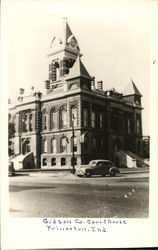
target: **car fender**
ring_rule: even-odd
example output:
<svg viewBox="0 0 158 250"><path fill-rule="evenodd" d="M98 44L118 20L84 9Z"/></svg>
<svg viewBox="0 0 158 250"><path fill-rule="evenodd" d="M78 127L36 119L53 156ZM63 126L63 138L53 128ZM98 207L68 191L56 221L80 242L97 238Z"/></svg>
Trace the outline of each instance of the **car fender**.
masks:
<svg viewBox="0 0 158 250"><path fill-rule="evenodd" d="M86 168L85 171L86 174L87 172L92 173L92 169L90 168Z"/></svg>
<svg viewBox="0 0 158 250"><path fill-rule="evenodd" d="M120 173L119 169L115 167L111 167L109 170L109 173L113 172L118 173Z"/></svg>

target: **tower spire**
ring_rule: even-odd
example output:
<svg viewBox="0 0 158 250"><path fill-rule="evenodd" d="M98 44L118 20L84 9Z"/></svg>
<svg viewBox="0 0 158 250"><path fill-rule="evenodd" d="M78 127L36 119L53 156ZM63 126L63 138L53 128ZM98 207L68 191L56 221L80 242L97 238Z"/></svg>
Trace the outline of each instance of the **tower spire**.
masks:
<svg viewBox="0 0 158 250"><path fill-rule="evenodd" d="M63 19L63 43L64 45L67 44L67 40L70 36L74 35L73 34L67 22L67 18L65 17L61 18Z"/></svg>
<svg viewBox="0 0 158 250"><path fill-rule="evenodd" d="M80 50L78 44L78 43L69 26L66 17L62 17L62 32L61 36L54 36L53 40L52 40L48 56L49 60L49 76L50 88L51 90L54 83L57 87L57 82L62 81L63 77L68 74L70 70L73 66L77 58L80 54Z"/></svg>

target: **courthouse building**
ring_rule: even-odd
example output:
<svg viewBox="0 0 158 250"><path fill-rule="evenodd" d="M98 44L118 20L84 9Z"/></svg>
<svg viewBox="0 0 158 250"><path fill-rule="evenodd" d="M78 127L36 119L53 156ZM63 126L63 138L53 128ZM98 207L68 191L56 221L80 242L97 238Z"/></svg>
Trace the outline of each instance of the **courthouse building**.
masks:
<svg viewBox="0 0 158 250"><path fill-rule="evenodd" d="M115 89L107 90L103 89L103 81L95 82L95 77L91 76L82 62L79 45L65 18L63 21L63 33L61 37L55 36L53 38L48 56L49 62L49 78L45 83L46 93L36 92L32 89L32 93L26 97L24 89L20 89L19 95L15 102L10 101L9 108L9 122L15 125L15 132L10 140L13 154L11 158L17 163L22 163L21 167L26 168L45 168L66 167L71 168L74 155L74 165L79 165L88 163L91 159L108 159L112 160L119 166L124 163L121 159L121 155L127 156L134 160L138 156L142 156L142 117L141 94L132 79L123 93L118 93Z"/></svg>

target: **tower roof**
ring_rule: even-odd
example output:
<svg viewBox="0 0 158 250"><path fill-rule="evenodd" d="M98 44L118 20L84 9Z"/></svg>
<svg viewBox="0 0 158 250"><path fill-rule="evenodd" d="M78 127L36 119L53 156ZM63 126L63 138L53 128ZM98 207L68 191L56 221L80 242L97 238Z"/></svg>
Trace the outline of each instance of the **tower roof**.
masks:
<svg viewBox="0 0 158 250"><path fill-rule="evenodd" d="M67 75L66 80L75 78L79 77L83 77L91 80L92 78L89 74L87 70L82 62L80 58L80 56L78 56L73 66L70 70L69 74Z"/></svg>
<svg viewBox="0 0 158 250"><path fill-rule="evenodd" d="M133 95L142 96L140 92L136 86L132 79L131 80L129 84L128 84L123 94L125 95L123 96Z"/></svg>
<svg viewBox="0 0 158 250"><path fill-rule="evenodd" d="M72 32L69 25L67 21L67 18L63 18L62 30L61 27L58 29L57 33L53 38L50 45L49 50L49 54L53 52L56 52L60 50L67 49L72 50L74 53L79 54L80 49L79 48L78 43L76 38ZM71 41L74 40L76 45L76 46L71 47Z"/></svg>
<svg viewBox="0 0 158 250"><path fill-rule="evenodd" d="M63 32L64 30L63 34L63 38L65 45L67 42L69 37L73 36L73 34L67 22L67 18L63 18Z"/></svg>

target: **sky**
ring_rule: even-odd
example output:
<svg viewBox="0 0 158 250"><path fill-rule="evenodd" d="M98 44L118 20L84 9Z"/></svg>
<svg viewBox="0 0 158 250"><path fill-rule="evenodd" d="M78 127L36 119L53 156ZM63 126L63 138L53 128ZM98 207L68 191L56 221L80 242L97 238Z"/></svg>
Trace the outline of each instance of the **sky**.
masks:
<svg viewBox="0 0 158 250"><path fill-rule="evenodd" d="M152 17L154 9L153 1L124 1L88 0L80 1L60 0L56 1L38 0L11 0L13 1L6 0L4 8L4 17L6 29L6 43L8 54L8 60L7 67L8 71L9 97L14 100L18 88L25 88L28 93L31 86L35 86L35 89L43 91L44 81L48 79L48 60L47 55L49 47L54 35L58 34L59 27L62 26L62 17L67 17L69 25L78 42L82 55L82 60L90 75L95 77L96 81L103 80L105 90L113 87L122 93L132 78L142 95L143 115L143 134L148 136L149 132L150 71L151 57L151 35Z"/></svg>

